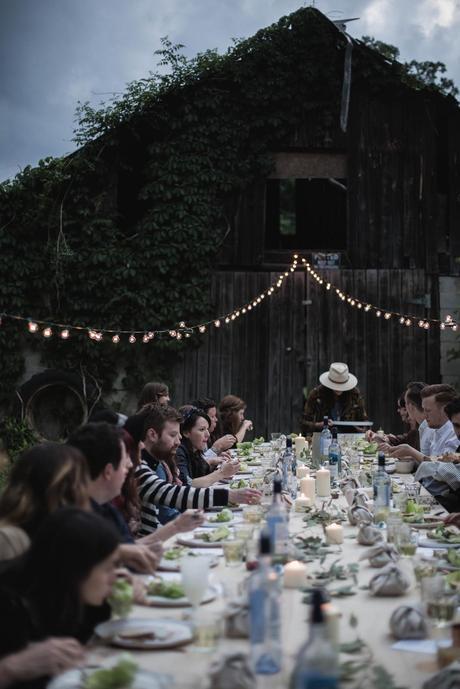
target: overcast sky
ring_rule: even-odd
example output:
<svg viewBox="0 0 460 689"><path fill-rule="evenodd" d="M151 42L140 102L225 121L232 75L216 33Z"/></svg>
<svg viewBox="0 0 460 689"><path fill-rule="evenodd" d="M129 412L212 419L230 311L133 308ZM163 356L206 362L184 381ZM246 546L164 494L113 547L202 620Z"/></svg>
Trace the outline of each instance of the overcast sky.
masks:
<svg viewBox="0 0 460 689"><path fill-rule="evenodd" d="M209 48L227 49L233 37L247 37L302 5L301 0L0 0L0 180L13 176L27 164L35 165L40 158L64 154L74 149L72 141L75 108L78 100L96 103L107 98L109 92L121 92L127 82L147 76L148 71L155 68L157 58L153 54L160 46L160 37L167 35L174 42L186 44L185 53L190 56ZM402 59L439 60L447 63L449 76L460 86L460 0L316 0L313 4L332 19L359 17L358 21L349 24L349 33L357 37L367 34L400 47Z"/></svg>

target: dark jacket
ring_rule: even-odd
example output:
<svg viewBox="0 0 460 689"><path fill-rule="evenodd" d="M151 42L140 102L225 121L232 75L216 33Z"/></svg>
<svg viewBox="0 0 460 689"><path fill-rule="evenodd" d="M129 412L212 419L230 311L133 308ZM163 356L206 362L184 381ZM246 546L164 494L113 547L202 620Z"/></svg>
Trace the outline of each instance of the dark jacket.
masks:
<svg viewBox="0 0 460 689"><path fill-rule="evenodd" d="M365 408L363 399L358 388L345 392L338 398L336 398L333 391L322 385L320 385L311 391L305 404L303 416L301 420L301 429L304 434L310 434L320 429L315 428L315 424L323 421L324 415L333 418L334 414L334 406L337 400L340 406L339 418L334 420L353 421L360 421L367 420L367 414Z"/></svg>
<svg viewBox="0 0 460 689"><path fill-rule="evenodd" d="M179 477L184 485L190 485L192 480L208 474L212 471L212 469L200 453L191 451L187 443L182 442L176 452L176 461L179 471Z"/></svg>

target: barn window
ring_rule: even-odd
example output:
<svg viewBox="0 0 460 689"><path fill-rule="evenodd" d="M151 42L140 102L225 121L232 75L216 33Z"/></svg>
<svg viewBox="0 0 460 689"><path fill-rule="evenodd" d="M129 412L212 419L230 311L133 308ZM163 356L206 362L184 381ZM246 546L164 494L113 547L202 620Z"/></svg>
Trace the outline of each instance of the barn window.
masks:
<svg viewBox="0 0 460 689"><path fill-rule="evenodd" d="M345 250L347 246L347 181L345 175L345 156L336 154L283 154L275 156L276 166L273 177L267 180L265 212L266 223L266 248L274 250L291 249L324 250Z"/></svg>

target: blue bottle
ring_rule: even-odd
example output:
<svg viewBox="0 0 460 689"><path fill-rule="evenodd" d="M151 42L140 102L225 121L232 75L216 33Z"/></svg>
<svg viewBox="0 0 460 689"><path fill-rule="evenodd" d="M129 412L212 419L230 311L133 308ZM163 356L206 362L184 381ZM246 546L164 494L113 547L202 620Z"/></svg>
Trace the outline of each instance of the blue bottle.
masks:
<svg viewBox="0 0 460 689"><path fill-rule="evenodd" d="M249 608L251 659L254 672L258 674L275 674L281 670L282 662L280 596L279 576L272 565L270 536L267 531L263 531L260 540L259 566L250 577L249 584Z"/></svg>

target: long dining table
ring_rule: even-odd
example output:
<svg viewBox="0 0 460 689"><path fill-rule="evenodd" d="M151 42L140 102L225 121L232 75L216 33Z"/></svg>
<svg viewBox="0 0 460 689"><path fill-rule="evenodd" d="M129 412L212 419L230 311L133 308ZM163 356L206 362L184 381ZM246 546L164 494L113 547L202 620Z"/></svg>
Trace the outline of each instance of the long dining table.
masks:
<svg viewBox="0 0 460 689"><path fill-rule="evenodd" d="M379 571L360 559L367 547L358 544L356 537L359 528L343 521L344 541L342 545L329 547L331 551L322 562L316 560L307 564L307 575L314 579L319 569L327 569L335 560L345 566L358 563L357 583L353 585L354 595L332 598L333 605L340 611L339 630L340 642L352 642L358 638L365 641L373 658L372 662L385 668L394 678L395 686L417 689L438 670L435 654L396 650L392 648L395 641L390 635L389 622L392 612L399 606L419 602L420 596L414 582L406 594L396 597L373 597L366 588L371 578ZM148 651L144 650L130 651L141 669L170 674L172 678L171 686L180 689L192 689L206 687L211 663L224 654L236 652L250 653L249 639L221 638L216 649L209 652L200 652L192 643L176 649ZM281 595L282 624L281 629L283 660L281 673L259 676L257 686L280 688L289 686L289 679L298 650L308 637L309 607L306 603L305 591L300 589L283 588ZM224 588L232 589L250 575L243 562L236 567L226 566L221 549L215 549L219 554L219 565L212 570L212 581ZM182 620L190 614L190 608L164 608L135 605L130 615L137 618ZM304 514L291 509L289 523L290 540L294 543L297 536L324 536L321 525L306 526ZM102 664L120 654L121 650L99 642L92 645L89 652L89 663ZM224 615L228 600L220 594L216 599L205 605L207 609ZM340 662L356 660L356 656L341 653ZM336 502L344 509L348 506L342 494ZM316 497L316 507L320 507L324 501ZM338 581L332 588L349 583Z"/></svg>

